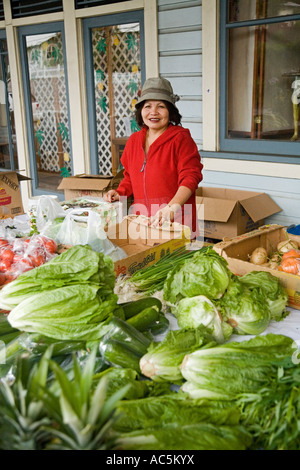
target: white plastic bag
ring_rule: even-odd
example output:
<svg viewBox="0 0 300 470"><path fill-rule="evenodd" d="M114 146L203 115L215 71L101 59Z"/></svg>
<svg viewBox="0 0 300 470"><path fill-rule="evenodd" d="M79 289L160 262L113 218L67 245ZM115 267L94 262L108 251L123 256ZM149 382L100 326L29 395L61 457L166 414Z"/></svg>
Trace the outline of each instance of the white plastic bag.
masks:
<svg viewBox="0 0 300 470"><path fill-rule="evenodd" d="M46 235L46 232L56 218L65 217L65 211L61 206L54 198L42 195L38 200L35 212L36 212L36 226L39 233Z"/></svg>
<svg viewBox="0 0 300 470"><path fill-rule="evenodd" d="M90 245L93 250L111 256L114 261L119 260L127 256L125 252L120 247L116 246L108 239L103 227L103 223L101 215L92 210L85 211L87 215L82 216L82 209L75 209L71 211L68 211L55 237L55 242L67 245Z"/></svg>

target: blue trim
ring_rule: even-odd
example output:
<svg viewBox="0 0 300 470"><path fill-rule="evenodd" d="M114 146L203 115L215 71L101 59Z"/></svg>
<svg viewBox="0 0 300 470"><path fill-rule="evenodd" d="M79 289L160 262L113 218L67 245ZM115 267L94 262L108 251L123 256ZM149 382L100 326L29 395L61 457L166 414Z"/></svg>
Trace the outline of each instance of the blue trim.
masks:
<svg viewBox="0 0 300 470"><path fill-rule="evenodd" d="M5 91L6 99L5 108L7 121L8 139L9 155L10 167L1 169L1 171L8 171L6 170L14 171L16 170L15 166L14 151L11 120L9 106L8 92L7 83L7 75L6 71L7 69L4 56L8 56L8 51L3 51L2 46L3 42L1 41L6 41L6 31L1 29L0 34L0 39L1 43L0 50L0 58L3 77L2 75L3 82L5 83Z"/></svg>
<svg viewBox="0 0 300 470"><path fill-rule="evenodd" d="M37 34L45 34L54 32L61 33L62 37L65 79L67 99L68 120L69 126L70 145L71 155L71 160L72 174L73 172L72 147L71 126L69 108L69 99L68 80L66 60L65 47L64 26L62 22L56 22L54 23L24 26L18 28L20 51L21 66L23 83L25 106L25 111L27 126L27 134L29 151L30 167L32 182L32 192L34 196L44 194L54 194L59 197L61 193L42 190L38 188L38 172L36 162L36 154L34 136L32 108L30 86L30 77L27 57L26 36Z"/></svg>
<svg viewBox="0 0 300 470"><path fill-rule="evenodd" d="M238 153L243 155L242 159L250 159L262 161L275 161L283 163L292 163L300 164L300 142L294 142L264 139L256 140L232 138L227 138L227 111L228 107L227 96L227 84L228 80L227 67L228 45L228 30L244 26L253 26L263 24L279 23L292 20L300 20L300 15L292 15L273 18L245 21L227 24L227 6L228 0L220 0L220 71L219 75L220 83L220 100L219 125L220 153L218 153L218 158L229 158L226 152L233 154ZM233 156L230 158L240 158ZM221 156L225 153L226 157Z"/></svg>
<svg viewBox="0 0 300 470"><path fill-rule="evenodd" d="M104 16L89 18L83 20L83 35L85 55L85 64L86 80L89 133L90 154L91 172L93 174L99 174L97 135L96 112L93 67L93 54L91 41L92 29L98 27L139 22L140 26L140 41L141 63L141 72L142 84L145 80L145 59L144 20L144 14L143 10L138 10L133 12L114 14Z"/></svg>

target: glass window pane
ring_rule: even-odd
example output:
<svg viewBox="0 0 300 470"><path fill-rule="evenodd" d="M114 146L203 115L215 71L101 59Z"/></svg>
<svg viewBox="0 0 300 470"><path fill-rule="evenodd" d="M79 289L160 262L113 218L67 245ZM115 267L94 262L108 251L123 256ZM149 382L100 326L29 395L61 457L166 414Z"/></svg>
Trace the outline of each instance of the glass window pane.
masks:
<svg viewBox="0 0 300 470"><path fill-rule="evenodd" d="M230 23L240 21L244 21L267 18L290 15L300 14L300 2L288 2L285 0L228 0L228 18Z"/></svg>
<svg viewBox="0 0 300 470"><path fill-rule="evenodd" d="M13 101L11 89L11 79L8 59L6 39L0 40L0 168L3 169L13 170L18 169L17 158L16 137Z"/></svg>
<svg viewBox="0 0 300 470"><path fill-rule="evenodd" d="M99 174L104 175L115 174L118 168L121 151L124 146L129 135L138 129L134 117L134 108L141 86L140 23L133 23L93 28L92 33L93 59L94 83L96 116Z"/></svg>
<svg viewBox="0 0 300 470"><path fill-rule="evenodd" d="M30 35L26 36L26 42L29 74L35 149L35 161L38 178L38 188L56 192L62 176L66 176L71 173L71 154L66 85L64 66L62 36L60 32Z"/></svg>
<svg viewBox="0 0 300 470"><path fill-rule="evenodd" d="M294 141L298 139L300 90L300 44L298 39L300 32L300 20L291 22L285 22L256 27L234 28L229 33L228 74L228 137L233 138L270 139Z"/></svg>

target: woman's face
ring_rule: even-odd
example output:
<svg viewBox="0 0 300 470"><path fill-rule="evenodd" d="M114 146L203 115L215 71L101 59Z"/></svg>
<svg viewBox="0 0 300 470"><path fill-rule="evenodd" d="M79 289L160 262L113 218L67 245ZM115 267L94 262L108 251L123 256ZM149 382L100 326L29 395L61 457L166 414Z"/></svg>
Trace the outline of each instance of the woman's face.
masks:
<svg viewBox="0 0 300 470"><path fill-rule="evenodd" d="M168 127L169 121L169 112L164 102L155 100L147 100L144 104L141 113L144 124L150 129L156 131L164 131Z"/></svg>

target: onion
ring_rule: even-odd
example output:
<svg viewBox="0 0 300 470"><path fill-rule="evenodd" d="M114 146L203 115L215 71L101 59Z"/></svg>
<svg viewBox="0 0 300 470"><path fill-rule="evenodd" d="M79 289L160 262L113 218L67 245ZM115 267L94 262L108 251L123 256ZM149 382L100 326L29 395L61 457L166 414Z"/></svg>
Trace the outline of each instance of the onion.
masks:
<svg viewBox="0 0 300 470"><path fill-rule="evenodd" d="M278 242L277 248L278 252L282 254L292 249L298 249L298 244L296 241L290 240L286 240L279 243Z"/></svg>
<svg viewBox="0 0 300 470"><path fill-rule="evenodd" d="M267 261L267 256L268 258L267 251L262 247L257 247L252 253L250 257L250 262L256 265L262 265L266 263Z"/></svg>

